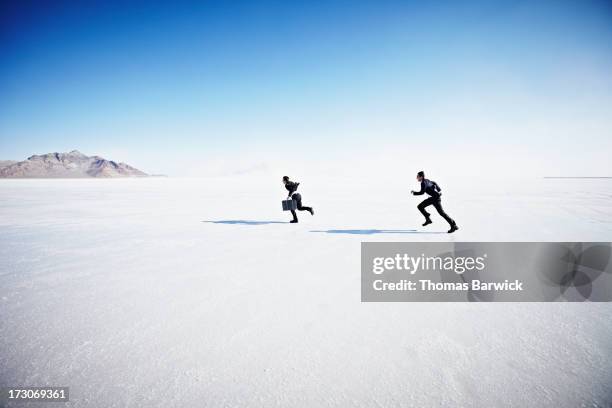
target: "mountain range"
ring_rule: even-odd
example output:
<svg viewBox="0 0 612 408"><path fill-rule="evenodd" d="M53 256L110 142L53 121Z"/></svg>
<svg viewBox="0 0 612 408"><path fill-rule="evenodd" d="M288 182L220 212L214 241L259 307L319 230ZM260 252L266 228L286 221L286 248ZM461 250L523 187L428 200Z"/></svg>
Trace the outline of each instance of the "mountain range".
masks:
<svg viewBox="0 0 612 408"><path fill-rule="evenodd" d="M0 161L0 178L105 178L128 177L144 177L149 175L127 164L105 159L99 156L88 156L76 150L65 153L49 153L41 155L34 155L29 157L23 161Z"/></svg>

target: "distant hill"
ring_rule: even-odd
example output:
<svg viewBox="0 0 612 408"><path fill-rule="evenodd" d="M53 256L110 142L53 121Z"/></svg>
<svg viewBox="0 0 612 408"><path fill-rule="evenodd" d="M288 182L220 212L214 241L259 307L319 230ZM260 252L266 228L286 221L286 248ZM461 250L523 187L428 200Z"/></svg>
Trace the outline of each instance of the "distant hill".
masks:
<svg viewBox="0 0 612 408"><path fill-rule="evenodd" d="M0 169L6 167L15 163L17 163L17 161L9 160L0 160Z"/></svg>
<svg viewBox="0 0 612 408"><path fill-rule="evenodd" d="M33 155L26 160L17 162L7 161L0 161L0 178L104 178L127 177L143 177L149 175L125 163L119 163L96 156L87 156L76 150L66 153L49 153L41 155Z"/></svg>

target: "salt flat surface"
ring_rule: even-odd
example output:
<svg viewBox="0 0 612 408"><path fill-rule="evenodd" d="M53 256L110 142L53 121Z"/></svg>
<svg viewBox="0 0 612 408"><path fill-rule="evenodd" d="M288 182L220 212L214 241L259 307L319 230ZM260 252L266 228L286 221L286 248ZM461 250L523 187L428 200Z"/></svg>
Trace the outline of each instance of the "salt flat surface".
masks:
<svg viewBox="0 0 612 408"><path fill-rule="evenodd" d="M287 224L289 217L279 209L284 190L276 179L158 179L120 180L0 180L0 386L70 386L71 407L259 406L264 407L488 406L541 407L611 406L612 402L612 304L543 303L522 304L360 303L360 241L610 241L612 237L612 180L534 180L515 183L445 184L444 205L462 228L457 234L446 235L447 226L434 214L434 224L425 229L415 206L420 201L407 193L414 186L382 185L374 188L359 181L300 182L305 204L315 206L315 217L300 212L300 225Z"/></svg>

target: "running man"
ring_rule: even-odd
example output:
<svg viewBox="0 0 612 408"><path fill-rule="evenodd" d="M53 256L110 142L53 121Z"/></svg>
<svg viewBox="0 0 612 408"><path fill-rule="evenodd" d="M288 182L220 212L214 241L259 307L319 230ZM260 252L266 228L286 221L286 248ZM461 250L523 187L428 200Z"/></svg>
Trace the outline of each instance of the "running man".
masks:
<svg viewBox="0 0 612 408"><path fill-rule="evenodd" d="M429 213L425 209L428 205L433 205L439 214L449 223L451 228L447 232L452 233L459 229L454 220L447 215L443 209L441 203L441 189L437 183L425 178L425 174L422 170L417 173L417 179L421 184L421 188L419 192L411 191L412 195L422 195L426 192L430 197L421 202L417 207L424 216L426 220L423 226L426 226L432 223Z"/></svg>
<svg viewBox="0 0 612 408"><path fill-rule="evenodd" d="M298 211L309 211L314 216L314 211L312 207L302 206L301 195L298 193L296 191L300 183L291 181L288 176L284 176L282 179L286 189L288 190L288 198L296 201ZM298 219L295 210L290 210L293 216L293 220L290 221L290 223L298 223Z"/></svg>

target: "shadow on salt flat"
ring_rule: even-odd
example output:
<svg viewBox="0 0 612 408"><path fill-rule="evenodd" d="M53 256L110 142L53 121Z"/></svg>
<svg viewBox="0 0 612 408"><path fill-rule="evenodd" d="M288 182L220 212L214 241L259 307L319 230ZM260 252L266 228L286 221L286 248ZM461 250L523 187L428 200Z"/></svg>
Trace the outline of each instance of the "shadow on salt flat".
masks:
<svg viewBox="0 0 612 408"><path fill-rule="evenodd" d="M445 234L445 232L431 232L412 230L390 230L368 229L334 229L330 230L314 230L309 232L323 233L334 234L345 234L362 235L385 234Z"/></svg>
<svg viewBox="0 0 612 408"><path fill-rule="evenodd" d="M284 221L266 221L244 220L208 220L201 222L208 223L222 224L233 225L258 225L279 224L284 224L289 223Z"/></svg>
<svg viewBox="0 0 612 408"><path fill-rule="evenodd" d="M335 234L367 235L382 234L444 234L447 232L432 232L412 230L405 230L391 229L387 230L375 229L332 229L328 230L313 230L309 232ZM231 225L248 225L252 226L274 224L285 224L290 223L285 221L268 221L246 220L207 220L201 222L205 223L209 223Z"/></svg>

